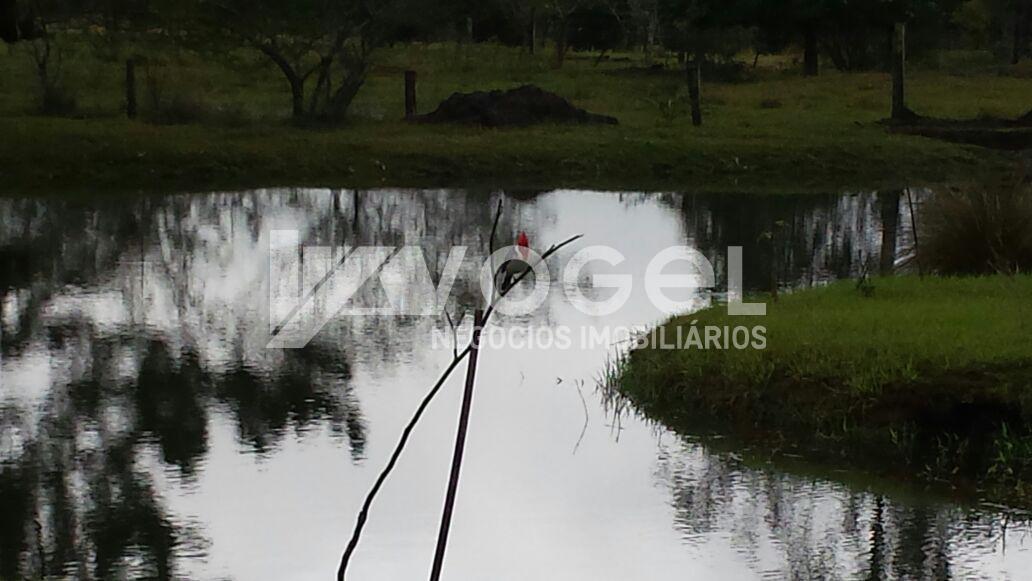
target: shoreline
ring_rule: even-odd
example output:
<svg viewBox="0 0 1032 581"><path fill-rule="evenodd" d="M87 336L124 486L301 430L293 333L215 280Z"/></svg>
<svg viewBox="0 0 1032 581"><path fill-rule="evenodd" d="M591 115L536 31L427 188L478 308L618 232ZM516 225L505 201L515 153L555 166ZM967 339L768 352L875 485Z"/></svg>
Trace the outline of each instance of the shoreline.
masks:
<svg viewBox="0 0 1032 581"><path fill-rule="evenodd" d="M0 130L10 137L0 147L0 195L80 197L89 194L174 193L262 188L274 184L285 187L500 187L529 190L567 188L608 190L767 193L827 193L990 181L1011 172L1022 155L942 142L920 137L883 135L884 143L867 136L848 147L822 148L786 139L784 143L753 145L735 140L712 143L704 139L673 138L654 140L652 135L636 136L633 128L553 126L500 130L461 127L427 128L400 123L371 123L328 130L298 129L283 124L269 127L223 128L194 125L156 126L122 120L25 117L0 120ZM444 133L438 141L432 132Z"/></svg>
<svg viewBox="0 0 1032 581"><path fill-rule="evenodd" d="M718 431L774 456L788 449L812 462L847 466L902 482L933 484L1023 508L1032 507L1032 347L1023 332L1016 309L1028 311L1032 277L1025 275L1008 279L1002 276L946 279L904 277L875 279L875 296L862 299L850 280L786 295L768 306L768 315L752 323L767 325L767 350L666 350L647 347L636 349L613 370L612 386L642 413L683 433ZM691 324L721 324L730 320L721 306L664 323L672 332ZM950 337L967 335L963 345L950 345ZM914 327L925 320L928 328Z"/></svg>

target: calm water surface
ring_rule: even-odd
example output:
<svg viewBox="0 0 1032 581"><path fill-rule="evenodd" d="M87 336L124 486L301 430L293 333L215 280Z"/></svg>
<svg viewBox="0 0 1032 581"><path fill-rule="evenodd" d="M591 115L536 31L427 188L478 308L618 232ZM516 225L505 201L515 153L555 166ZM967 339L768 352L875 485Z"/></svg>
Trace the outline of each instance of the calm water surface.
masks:
<svg viewBox="0 0 1032 581"><path fill-rule="evenodd" d="M82 204L53 200L0 199L0 315L3 359L0 373L0 578L71 576L82 578L173 577L197 579L326 579L332 577L361 502L418 402L450 357L450 348L433 345L431 333L448 328L438 317L337 317L303 350L267 350L270 230L296 229L305 245L420 245L436 281L452 244L471 248L449 303L452 312L477 300L475 277L497 199L506 205L502 233L525 229L541 245L583 232L582 245L612 245L627 257L617 268L591 262L576 285L589 295L588 274L622 273L640 281L648 260L667 245L695 246L714 261L721 289L725 246L744 245L746 287L804 286L858 273L890 244L890 260L907 247L906 208L885 195L722 197L565 191L543 192L273 190ZM488 347L482 351L470 433L445 571L447 579L564 580L815 578L1027 578L1032 568L1032 539L1023 519L994 510L961 506L914 492L897 494L742 464L739 459L607 406L594 384L609 355L625 346L574 342L571 350ZM457 374L431 406L375 507L348 577L359 580L425 579L431 563L458 411L462 374ZM568 300L558 269L576 250L559 254L546 306L534 315L493 321L496 328L583 329L651 324L663 318L639 286L618 313L600 318L584 314ZM364 306L383 304L375 283L354 299ZM881 235L885 220L896 220L896 235ZM687 297L702 307L713 297L705 293Z"/></svg>

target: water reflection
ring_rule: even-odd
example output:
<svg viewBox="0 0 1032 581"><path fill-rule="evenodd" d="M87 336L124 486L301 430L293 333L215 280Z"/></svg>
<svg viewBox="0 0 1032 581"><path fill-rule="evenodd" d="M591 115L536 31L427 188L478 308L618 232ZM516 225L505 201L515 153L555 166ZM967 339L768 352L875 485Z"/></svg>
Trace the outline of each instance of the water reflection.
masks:
<svg viewBox="0 0 1032 581"><path fill-rule="evenodd" d="M671 491L676 523L687 543L706 545L714 534L727 535L732 548L762 577L782 579L963 579L1007 577L1005 569L994 567L1005 553L1008 533L1013 550L1021 551L1028 540L1029 528L1009 521L1009 517L948 506L940 502L915 499L895 500L881 493L854 489L836 483L787 475L774 469L747 469L735 455L706 453L700 444L679 442L661 448L657 478Z"/></svg>
<svg viewBox="0 0 1032 581"><path fill-rule="evenodd" d="M0 578L71 576L80 578L157 577L323 578L333 570L357 505L416 401L447 353L428 348L427 333L446 324L426 317L348 317L332 321L304 350L268 350L269 232L281 228L297 229L306 246L418 245L436 283L453 244L471 248L448 304L454 314L477 299L476 276L497 199L505 204L504 234L525 229L536 242L579 231L590 244L611 244L628 257L622 271L639 277L656 249L687 242L712 258L722 288L726 245L745 246L745 283L752 290L808 285L896 262L908 244L906 208L890 195L760 197L566 192L510 195L483 191L278 190L86 203L0 199L0 345L3 354L0 400ZM630 417L602 423L604 402L582 401L576 387L593 378L610 350L604 347L570 352L487 352L476 421L481 421L464 477L466 511L458 516L452 547L482 547L448 556L455 578L674 579L692 571L719 577L928 577L975 573L989 561L1001 571L1020 571L1021 550L997 560L1003 517L942 505L922 505L771 470L755 470L662 431L658 450L652 426ZM399 495L383 502L358 577L393 579L425 574L426 548L435 531L442 479L453 423L445 400L441 416L427 416L421 439L394 480ZM588 326L649 324L660 316L639 291L622 312L607 318L589 317L570 307L553 275L553 291L542 312L507 324ZM651 542L613 548L611 536L631 531ZM370 284L354 299L364 305L381 304L383 292ZM498 566L513 552L535 556L511 567Z"/></svg>
<svg viewBox="0 0 1032 581"><path fill-rule="evenodd" d="M747 289L769 290L774 286L785 288L814 285L839 278L854 277L865 271L891 273L897 260L904 260L896 248L909 250L912 238L907 208L900 208L898 190L877 194L783 196L779 195L747 195L729 196L683 195L670 201L683 213L687 238L716 266L719 286L724 285L726 247L744 246L743 264L744 284Z"/></svg>

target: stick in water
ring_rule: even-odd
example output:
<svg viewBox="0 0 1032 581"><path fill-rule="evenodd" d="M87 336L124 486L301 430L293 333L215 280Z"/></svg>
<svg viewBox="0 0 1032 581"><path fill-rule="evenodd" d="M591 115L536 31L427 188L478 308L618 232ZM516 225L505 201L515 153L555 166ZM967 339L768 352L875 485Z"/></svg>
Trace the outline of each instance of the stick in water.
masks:
<svg viewBox="0 0 1032 581"><path fill-rule="evenodd" d="M410 435L426 408L454 369L469 352L471 347L467 347L455 357L439 378L437 382L420 403L409 422L404 429L401 437L388 463L375 482L365 500L358 516L352 536L343 554L337 574L338 581L343 581L349 561L357 545L369 513L371 505L377 493L393 469L405 446Z"/></svg>
<svg viewBox="0 0 1032 581"><path fill-rule="evenodd" d="M459 479L469 421L476 370L479 341L483 323L484 312L478 308L474 315L474 325L471 343L469 349L468 365L462 402L449 480L430 579L432 581L439 581L452 517Z"/></svg>

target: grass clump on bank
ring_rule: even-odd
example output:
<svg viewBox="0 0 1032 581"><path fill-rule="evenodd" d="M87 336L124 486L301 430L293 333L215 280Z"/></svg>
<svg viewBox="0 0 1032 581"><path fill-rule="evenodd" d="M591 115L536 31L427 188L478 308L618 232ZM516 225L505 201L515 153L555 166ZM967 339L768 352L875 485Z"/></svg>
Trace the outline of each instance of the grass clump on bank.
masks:
<svg viewBox="0 0 1032 581"><path fill-rule="evenodd" d="M784 296L769 305L766 317L729 317L723 305L669 321L658 331L671 338L689 326L765 326L767 342L765 350L662 350L647 346L635 350L624 363L617 385L643 412L672 426L686 428L723 426L739 436L777 448L793 448L818 460L832 460L905 477L947 481L965 488L985 488L990 496L1028 504L1032 494L1032 275L974 278L874 278L873 291L861 292L855 282L845 281Z"/></svg>
<svg viewBox="0 0 1032 581"><path fill-rule="evenodd" d="M833 191L858 187L872 189L990 178L1013 167L1014 154L888 132L876 122L889 112L890 81L887 73L826 73L811 79L766 63L734 82L706 82L702 128L690 125L683 74L671 60L667 69L646 74L637 60L596 60L592 54L573 55L559 71L552 68L548 54L534 55L495 45L418 44L380 50L343 126L303 129L290 124L286 83L259 56L236 52L215 59L186 52L152 55L140 72L140 120L124 120L123 60L100 60L84 47L69 53L65 88L75 99L77 111L60 118L34 114L35 84L30 61L16 49L0 50L0 134L0 191L23 193L121 189L162 191L273 186L431 186L592 187L604 189L671 189L701 191ZM578 107L620 119L618 127L553 126L503 129L427 126L403 122L403 70L417 71L419 112L427 112L454 92L511 88L528 82L568 98ZM926 115L973 118L983 112L1012 117L1027 111L1027 79L993 70L967 70L963 75L916 69L908 81L913 106Z"/></svg>
<svg viewBox="0 0 1032 581"><path fill-rule="evenodd" d="M934 272L945 275L970 274L1014 274L1032 271L1032 182L1024 174L1019 177L1017 186L994 190L979 188L968 190L948 190L939 192L927 203L922 205L920 235L920 260Z"/></svg>

